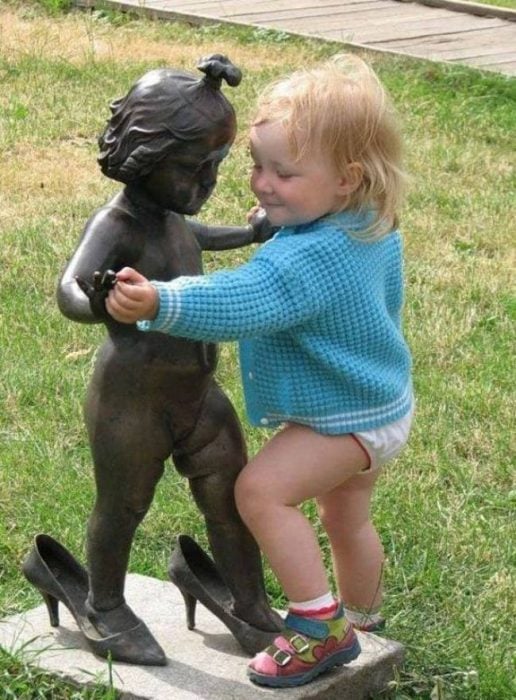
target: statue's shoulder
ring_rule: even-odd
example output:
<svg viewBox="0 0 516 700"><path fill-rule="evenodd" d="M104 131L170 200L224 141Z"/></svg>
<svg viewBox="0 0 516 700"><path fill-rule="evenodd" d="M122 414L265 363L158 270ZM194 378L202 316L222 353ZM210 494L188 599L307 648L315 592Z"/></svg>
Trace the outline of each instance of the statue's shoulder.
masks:
<svg viewBox="0 0 516 700"><path fill-rule="evenodd" d="M130 235L141 229L141 222L135 211L128 205L126 201L119 193L101 207L95 210L87 222L84 230L92 235L97 234L108 233L121 236Z"/></svg>

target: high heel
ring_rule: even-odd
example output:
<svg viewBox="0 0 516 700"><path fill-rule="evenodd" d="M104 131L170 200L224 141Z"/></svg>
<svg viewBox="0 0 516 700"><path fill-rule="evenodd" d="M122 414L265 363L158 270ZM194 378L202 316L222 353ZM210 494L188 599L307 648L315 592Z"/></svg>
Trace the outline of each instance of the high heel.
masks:
<svg viewBox="0 0 516 700"><path fill-rule="evenodd" d="M39 591L45 602L49 615L51 626L59 626L58 608L59 602L63 603L70 611L90 648L98 656L118 661L142 665L166 665L165 653L156 641L143 621L139 620L135 626L125 631L103 637L89 619L86 602L89 590L88 572L61 544L48 535L39 534L35 537L33 546L22 566L23 574Z"/></svg>
<svg viewBox="0 0 516 700"><path fill-rule="evenodd" d="M51 595L42 591L40 591L46 605L49 616L51 627L59 627L58 599Z"/></svg>
<svg viewBox="0 0 516 700"><path fill-rule="evenodd" d="M264 631L253 626L238 617L232 612L233 600L232 594L220 575L213 561L192 538L186 535L180 535L177 539L177 545L173 550L168 571L170 579L179 589L185 602L188 629L193 629L195 625L195 609L197 600L223 622L246 652L253 655L267 647L273 640L279 632Z"/></svg>
<svg viewBox="0 0 516 700"><path fill-rule="evenodd" d="M191 630L195 628L195 614L197 599L192 595L188 592L180 589L180 593L181 593L184 600L186 613L187 624L187 628Z"/></svg>

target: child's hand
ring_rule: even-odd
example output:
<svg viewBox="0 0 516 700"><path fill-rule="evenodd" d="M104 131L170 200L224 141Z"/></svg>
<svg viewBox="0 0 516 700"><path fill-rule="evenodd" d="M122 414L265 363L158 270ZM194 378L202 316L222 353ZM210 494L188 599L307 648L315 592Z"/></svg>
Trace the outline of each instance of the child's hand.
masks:
<svg viewBox="0 0 516 700"><path fill-rule="evenodd" d="M157 315L159 304L158 294L154 286L142 275L132 268L126 267L117 273L115 286L111 290L106 300L106 308L110 315L116 320L123 323L132 324L139 320L154 319Z"/></svg>
<svg viewBox="0 0 516 700"><path fill-rule="evenodd" d="M254 217L261 212L265 213L263 209L261 208L259 204L255 204L248 212L247 215L247 219L248 223L252 224Z"/></svg>
<svg viewBox="0 0 516 700"><path fill-rule="evenodd" d="M247 215L247 222L251 225L254 234L253 241L255 243L261 243L267 241L278 229L278 227L273 227L268 220L264 209L258 205L256 205L250 209Z"/></svg>

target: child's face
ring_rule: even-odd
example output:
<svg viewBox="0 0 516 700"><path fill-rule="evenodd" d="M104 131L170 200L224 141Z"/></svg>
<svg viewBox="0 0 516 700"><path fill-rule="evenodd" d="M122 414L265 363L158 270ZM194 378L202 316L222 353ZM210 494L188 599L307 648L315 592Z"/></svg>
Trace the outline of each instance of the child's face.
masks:
<svg viewBox="0 0 516 700"><path fill-rule="evenodd" d="M254 162L251 178L251 188L266 212L269 220L275 226L294 225L311 222L329 213L340 210L346 191L346 182L323 157L310 155L294 161L284 128L277 122L265 122L252 128L250 136L252 157Z"/></svg>
<svg viewBox="0 0 516 700"><path fill-rule="evenodd" d="M172 153L158 163L154 169L143 181L143 186L148 195L160 206L165 209L188 215L196 214L211 195L216 182L220 164L228 153L234 137L234 131L221 129L206 135L204 138L177 146Z"/></svg>

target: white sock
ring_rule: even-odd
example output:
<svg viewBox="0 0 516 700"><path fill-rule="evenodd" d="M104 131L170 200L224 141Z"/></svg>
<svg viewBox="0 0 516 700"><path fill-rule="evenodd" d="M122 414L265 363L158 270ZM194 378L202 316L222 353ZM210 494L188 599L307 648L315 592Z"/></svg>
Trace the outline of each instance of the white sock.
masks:
<svg viewBox="0 0 516 700"><path fill-rule="evenodd" d="M289 601L289 608L301 611L314 611L332 607L335 605L335 598L331 592L328 592L323 595L311 600L300 602Z"/></svg>
<svg viewBox="0 0 516 700"><path fill-rule="evenodd" d="M352 625L361 626L373 624L377 624L383 619L379 612L371 612L354 610L346 608L345 613L346 617Z"/></svg>

